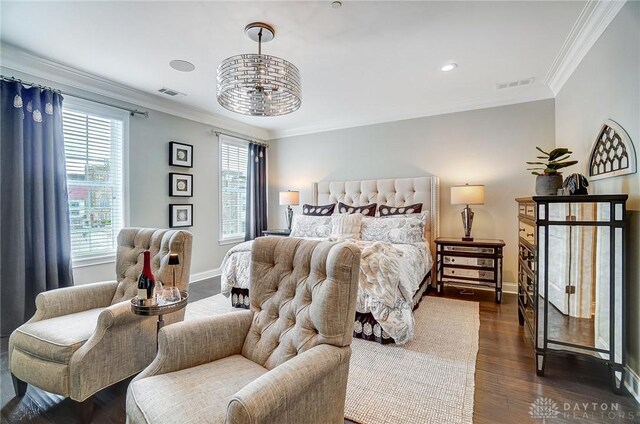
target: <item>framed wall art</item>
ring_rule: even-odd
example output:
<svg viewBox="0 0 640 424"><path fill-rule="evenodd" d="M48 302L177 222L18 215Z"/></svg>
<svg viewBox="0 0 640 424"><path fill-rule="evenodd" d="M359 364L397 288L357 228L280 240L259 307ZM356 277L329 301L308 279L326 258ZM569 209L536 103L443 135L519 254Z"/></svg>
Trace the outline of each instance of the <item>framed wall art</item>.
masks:
<svg viewBox="0 0 640 424"><path fill-rule="evenodd" d="M175 173L169 173L169 196L176 197L193 197L193 176L189 174Z"/></svg>
<svg viewBox="0 0 640 424"><path fill-rule="evenodd" d="M191 145L172 141L169 144L169 165L172 166L191 168L193 167L193 146Z"/></svg>
<svg viewBox="0 0 640 424"><path fill-rule="evenodd" d="M172 228L187 227L191 227L193 224L193 204L169 204L170 209L169 214L170 219L169 226Z"/></svg>

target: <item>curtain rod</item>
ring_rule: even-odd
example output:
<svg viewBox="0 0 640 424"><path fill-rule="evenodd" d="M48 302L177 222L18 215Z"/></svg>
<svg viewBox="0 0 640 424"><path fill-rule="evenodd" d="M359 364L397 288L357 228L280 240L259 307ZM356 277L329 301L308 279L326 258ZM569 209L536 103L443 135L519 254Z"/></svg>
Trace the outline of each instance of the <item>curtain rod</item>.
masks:
<svg viewBox="0 0 640 424"><path fill-rule="evenodd" d="M16 82L45 90L51 91L55 93L67 95L73 97L92 102L124 110L129 112L131 116L137 115L141 115L148 119L149 115L149 111L142 111L135 109L131 109L116 105L99 101L89 98L80 96L75 94L63 92L61 90L35 83L26 81L13 77L7 77L3 75L0 75L0 79L12 82Z"/></svg>
<svg viewBox="0 0 640 424"><path fill-rule="evenodd" d="M234 135L214 130L213 133L217 136L224 135L242 140L256 144L257 144L266 148L270 147L269 146L268 144L261 142L253 140L248 139Z"/></svg>

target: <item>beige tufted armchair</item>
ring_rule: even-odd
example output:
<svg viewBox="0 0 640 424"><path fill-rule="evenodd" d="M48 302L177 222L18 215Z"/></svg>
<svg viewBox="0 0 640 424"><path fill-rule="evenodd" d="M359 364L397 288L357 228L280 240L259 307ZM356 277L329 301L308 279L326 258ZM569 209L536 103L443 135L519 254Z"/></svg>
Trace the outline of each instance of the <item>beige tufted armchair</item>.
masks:
<svg viewBox="0 0 640 424"><path fill-rule="evenodd" d="M143 250L151 250L152 270L156 278L164 282L170 281L172 269L167 265L169 253L178 253L181 264L176 267L176 281L180 289L187 290L189 282L192 241L192 234L186 231L128 228L119 232L116 263L117 280L71 287L40 293L36 299L37 311L31 319L12 333L9 342L9 364L17 395L24 395L28 383L40 388L69 398L80 403L81 421L90 421L93 407L93 395L100 390L141 371L153 360L156 352L156 317L142 317L131 313L130 299L137 294L137 279L143 267ZM182 321L185 310L165 316L166 324Z"/></svg>
<svg viewBox="0 0 640 424"><path fill-rule="evenodd" d="M133 380L127 392L127 418L129 423L279 423L343 423L345 398L359 270L360 250L352 244L312 241L293 238L263 237L255 240L252 251L250 290L250 309L181 323L160 330L158 354L152 364Z"/></svg>

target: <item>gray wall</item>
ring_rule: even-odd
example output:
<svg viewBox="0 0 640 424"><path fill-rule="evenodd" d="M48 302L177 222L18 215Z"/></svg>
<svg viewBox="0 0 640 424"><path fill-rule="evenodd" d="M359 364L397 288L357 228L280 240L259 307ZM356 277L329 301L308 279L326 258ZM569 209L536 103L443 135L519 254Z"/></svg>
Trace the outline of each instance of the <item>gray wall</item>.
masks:
<svg viewBox="0 0 640 424"><path fill-rule="evenodd" d="M556 145L571 148L580 163L572 169L587 175L587 166L592 146L604 120L610 118L625 128L635 145L636 153L640 155L640 2L631 1L626 4L582 61L556 97ZM640 278L639 270L640 255L640 173L592 182L590 194L629 193L628 207L630 218L627 261L628 265L628 332L629 336L628 357L629 366L636 372L640 371Z"/></svg>
<svg viewBox="0 0 640 424"><path fill-rule="evenodd" d="M219 211L218 138L210 133L215 127L149 109L149 118L135 116L130 118L129 145L129 212L130 226L167 228L169 224L169 203L194 203L194 226L186 229L194 234L191 273L194 274L213 270L219 267L225 254L231 245L219 245ZM111 262L105 264L74 268L75 285L98 281L115 279L115 264ZM194 145L194 168L168 167L168 145L169 141L178 141ZM190 198L173 198L168 196L169 172L178 172L194 174L194 196ZM52 86L69 92L96 100L144 110L148 109L103 98L99 96L29 75L2 68L2 74Z"/></svg>
<svg viewBox="0 0 640 424"><path fill-rule="evenodd" d="M485 184L485 205L472 207L475 212L473 235L478 238L501 238L507 243L504 280L515 283L517 279L517 209L514 198L533 195L534 177L527 172L524 161L536 158L535 145L547 148L554 146L554 100L546 100L500 107L407 120L279 139L271 143L269 173L270 227L284 227L284 207L278 206L278 191L292 189L301 190L300 203L311 203L311 185L313 181L412 177L433 174L441 177L441 236L462 237L461 206L450 206L450 186L467 182Z"/></svg>

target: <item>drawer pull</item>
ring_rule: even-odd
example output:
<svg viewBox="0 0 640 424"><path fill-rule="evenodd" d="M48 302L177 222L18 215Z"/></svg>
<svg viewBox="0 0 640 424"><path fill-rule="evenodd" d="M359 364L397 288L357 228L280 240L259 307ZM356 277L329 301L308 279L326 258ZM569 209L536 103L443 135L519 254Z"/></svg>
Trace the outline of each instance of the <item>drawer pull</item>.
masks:
<svg viewBox="0 0 640 424"><path fill-rule="evenodd" d="M524 228L520 228L519 231L522 232L526 231L526 229Z"/></svg>
<svg viewBox="0 0 640 424"><path fill-rule="evenodd" d="M533 237L534 235L534 233L526 233L526 236L529 237Z"/></svg>

